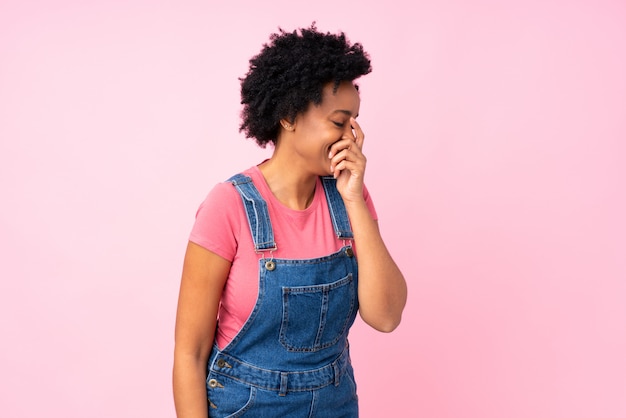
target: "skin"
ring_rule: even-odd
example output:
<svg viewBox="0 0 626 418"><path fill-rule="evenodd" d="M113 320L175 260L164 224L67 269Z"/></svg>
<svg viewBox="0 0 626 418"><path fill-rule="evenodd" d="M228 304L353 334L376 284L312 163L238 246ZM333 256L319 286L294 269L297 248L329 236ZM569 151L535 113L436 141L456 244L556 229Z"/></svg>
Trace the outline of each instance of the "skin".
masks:
<svg viewBox="0 0 626 418"><path fill-rule="evenodd" d="M301 210L309 206L313 199L317 176L332 175L337 179L337 188L343 199L353 229L355 245L358 250L359 283L358 287L359 313L364 322L382 332L391 332L399 325L407 296L407 289L405 279L386 248L376 221L372 218L363 196L363 182L367 158L363 155L364 132L356 121L360 105L360 97L352 82L342 82L335 93L330 83L324 87L321 105L311 104L306 111L296 116L295 121L281 120L281 129L272 157L259 167L272 192L278 200L290 208ZM176 325L173 381L176 410L178 418L208 417L205 383L206 365L213 342L220 297L230 269L230 262L190 241L185 256L179 298Z"/></svg>

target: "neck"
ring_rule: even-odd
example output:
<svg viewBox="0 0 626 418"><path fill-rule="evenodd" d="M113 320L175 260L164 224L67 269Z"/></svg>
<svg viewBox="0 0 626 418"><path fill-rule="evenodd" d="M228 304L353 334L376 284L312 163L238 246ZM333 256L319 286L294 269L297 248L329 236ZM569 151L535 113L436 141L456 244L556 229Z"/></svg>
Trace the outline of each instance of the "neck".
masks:
<svg viewBox="0 0 626 418"><path fill-rule="evenodd" d="M304 172L293 159L283 158L275 151L273 156L268 160L261 164L259 168L274 196L283 204L291 209L300 210L304 210L312 203L315 193L315 188L317 176L308 172Z"/></svg>

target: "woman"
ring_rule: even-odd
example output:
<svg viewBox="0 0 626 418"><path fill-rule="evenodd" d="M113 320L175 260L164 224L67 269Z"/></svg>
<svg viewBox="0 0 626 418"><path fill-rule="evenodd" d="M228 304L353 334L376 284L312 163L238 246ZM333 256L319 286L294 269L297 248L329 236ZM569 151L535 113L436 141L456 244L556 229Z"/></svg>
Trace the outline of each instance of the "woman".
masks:
<svg viewBox="0 0 626 418"><path fill-rule="evenodd" d="M365 135L356 120L361 102L354 80L371 71L370 60L359 43L351 44L343 34L321 33L315 27L274 34L258 55L251 59L249 71L241 81L243 111L241 130L263 147L270 143L275 147L272 157L216 186L199 208L184 261L177 316L173 381L177 417L358 417L358 404L347 339L348 332L358 312L366 324L386 333L398 327L406 300L406 282L381 238L372 201L364 185L366 159L362 151Z"/></svg>

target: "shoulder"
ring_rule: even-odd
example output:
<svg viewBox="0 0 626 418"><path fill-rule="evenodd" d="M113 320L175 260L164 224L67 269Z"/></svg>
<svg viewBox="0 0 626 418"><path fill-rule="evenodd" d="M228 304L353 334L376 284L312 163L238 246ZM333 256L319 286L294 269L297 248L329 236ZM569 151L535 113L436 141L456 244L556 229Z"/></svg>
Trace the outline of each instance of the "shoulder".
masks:
<svg viewBox="0 0 626 418"><path fill-rule="evenodd" d="M232 179L236 176L254 177L254 171L252 167L243 171L228 178L228 179L214 185L203 202L202 203L201 208L204 206L215 206L222 207L225 209L231 210L233 205L237 205L240 201L239 194L234 186Z"/></svg>
<svg viewBox="0 0 626 418"><path fill-rule="evenodd" d="M214 185L200 205L196 213L195 220L190 236L191 241L213 252L230 261L234 258L241 232L242 216L244 216L243 205L237 191L230 182L222 182Z"/></svg>
<svg viewBox="0 0 626 418"><path fill-rule="evenodd" d="M236 204L238 200L238 195L236 190L230 182L222 182L215 185L210 191L200 206L199 211L209 209L213 211L223 212L227 209L232 209L232 206Z"/></svg>

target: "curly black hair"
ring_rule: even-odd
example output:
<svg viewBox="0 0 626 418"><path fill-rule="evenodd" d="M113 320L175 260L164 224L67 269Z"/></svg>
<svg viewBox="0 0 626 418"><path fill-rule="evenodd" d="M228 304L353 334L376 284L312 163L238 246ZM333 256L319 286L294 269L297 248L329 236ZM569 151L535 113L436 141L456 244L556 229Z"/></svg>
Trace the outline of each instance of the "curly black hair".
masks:
<svg viewBox="0 0 626 418"><path fill-rule="evenodd" d="M320 104L322 100L322 90L327 83L334 82L335 91L342 81L352 81L372 71L369 57L360 43L350 44L344 33L335 34L318 32L314 22L310 27L288 33L279 27L279 32L271 35L269 44L264 44L260 53L249 60L250 66L245 77L240 78L241 86L242 121L239 132L244 131L247 138L252 138L263 148L270 142L275 144L279 131L279 121L284 118L293 122L297 114L305 111L311 103Z"/></svg>

